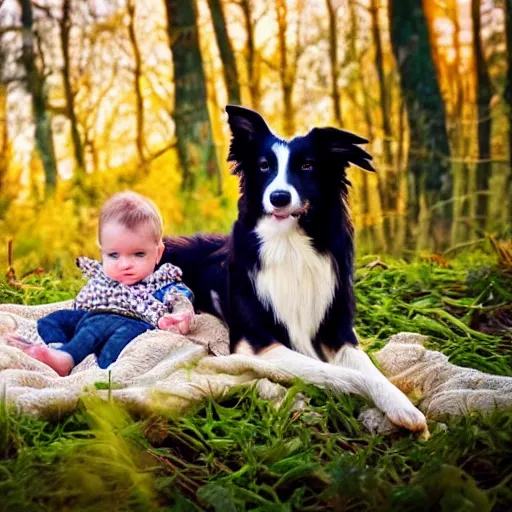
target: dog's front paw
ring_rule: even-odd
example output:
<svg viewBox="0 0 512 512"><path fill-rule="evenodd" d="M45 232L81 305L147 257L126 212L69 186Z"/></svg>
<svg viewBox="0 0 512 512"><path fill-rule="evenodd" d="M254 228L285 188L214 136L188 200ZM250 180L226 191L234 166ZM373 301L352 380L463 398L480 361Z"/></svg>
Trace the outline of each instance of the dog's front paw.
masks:
<svg viewBox="0 0 512 512"><path fill-rule="evenodd" d="M397 404L384 411L389 420L396 425L415 432L422 432L427 433L428 431L426 419L423 413L420 411L410 403Z"/></svg>

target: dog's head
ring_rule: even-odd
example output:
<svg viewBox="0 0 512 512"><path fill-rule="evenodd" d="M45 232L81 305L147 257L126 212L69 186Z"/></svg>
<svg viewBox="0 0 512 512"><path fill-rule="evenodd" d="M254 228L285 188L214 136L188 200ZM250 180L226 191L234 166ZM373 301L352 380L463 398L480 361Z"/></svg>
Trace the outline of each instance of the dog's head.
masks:
<svg viewBox="0 0 512 512"><path fill-rule="evenodd" d="M346 177L346 169L351 163L369 171L374 171L370 161L372 157L358 146L368 141L349 132L333 128L314 128L306 135L287 141L280 139L273 134L262 117L256 112L246 108L228 105L226 109L232 135L228 161L232 163L234 173L240 175L242 197L240 202L241 214L249 214L255 221L263 216L267 216L277 223L281 223L283 228L306 222L308 217L331 215L333 206L341 208L349 183Z"/></svg>

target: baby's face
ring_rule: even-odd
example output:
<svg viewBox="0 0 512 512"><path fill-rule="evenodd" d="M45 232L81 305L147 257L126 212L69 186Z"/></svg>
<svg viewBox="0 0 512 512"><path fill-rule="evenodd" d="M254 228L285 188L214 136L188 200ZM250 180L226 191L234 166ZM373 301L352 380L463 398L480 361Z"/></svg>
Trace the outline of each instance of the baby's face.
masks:
<svg viewBox="0 0 512 512"><path fill-rule="evenodd" d="M129 229L114 221L104 224L101 230L100 239L103 268L106 275L112 279L126 285L132 285L145 278L151 274L162 255L164 247L162 242L157 242L151 230L145 226L134 229Z"/></svg>

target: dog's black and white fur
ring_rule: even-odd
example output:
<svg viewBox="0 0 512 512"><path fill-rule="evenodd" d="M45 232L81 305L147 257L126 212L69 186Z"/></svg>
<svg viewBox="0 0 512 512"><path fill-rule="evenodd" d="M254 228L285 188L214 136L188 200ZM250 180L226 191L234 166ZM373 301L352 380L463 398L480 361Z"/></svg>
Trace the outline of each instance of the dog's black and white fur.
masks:
<svg viewBox="0 0 512 512"><path fill-rule="evenodd" d="M426 424L423 414L414 407L407 398L380 373L365 353L357 347L357 339L353 331L354 301L352 278L353 266L353 230L347 206L348 183L345 172L350 163L372 172L371 156L358 146L368 141L351 133L332 128L314 128L305 136L286 141L276 137L258 113L241 107L227 106L228 120L232 135L229 159L240 180L239 214L230 237L212 235L167 239L163 262L171 262L183 268L185 283L195 292L197 309L221 316L229 327L231 352L243 355L229 357L263 356L288 374L335 391L354 393L369 397L395 423L413 430L423 430Z"/></svg>

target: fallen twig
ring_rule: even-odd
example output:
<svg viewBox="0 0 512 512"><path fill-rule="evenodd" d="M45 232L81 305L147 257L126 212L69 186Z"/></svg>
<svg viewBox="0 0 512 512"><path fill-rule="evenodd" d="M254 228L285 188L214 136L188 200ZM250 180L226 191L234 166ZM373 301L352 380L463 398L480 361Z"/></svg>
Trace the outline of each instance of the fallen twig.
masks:
<svg viewBox="0 0 512 512"><path fill-rule="evenodd" d="M9 237L8 242L8 267L6 275L7 284L13 288L21 290L31 289L34 290L43 290L44 288L37 286L24 284L23 282L17 279L15 270L13 264L13 239ZM35 274L39 274L44 273L44 269L39 267L34 270L29 272L22 277L25 277Z"/></svg>

